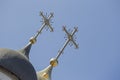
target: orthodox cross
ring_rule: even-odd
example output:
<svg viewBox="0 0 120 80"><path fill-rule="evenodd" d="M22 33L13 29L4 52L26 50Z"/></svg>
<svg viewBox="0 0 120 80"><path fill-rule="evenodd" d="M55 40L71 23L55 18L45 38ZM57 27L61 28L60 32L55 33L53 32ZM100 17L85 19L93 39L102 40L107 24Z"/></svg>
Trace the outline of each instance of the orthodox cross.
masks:
<svg viewBox="0 0 120 80"><path fill-rule="evenodd" d="M51 59L50 61L50 65L41 71L37 72L38 80L51 80L51 74L53 67L57 66L58 64L58 59L63 52L66 47L68 43L70 43L74 44L75 48L78 48L78 43L77 45L74 39L74 35L78 30L78 28L76 27L73 28L75 29L71 32L73 33L71 33L67 31L65 26L63 26L63 32L64 30L67 35L67 39L63 46L58 52L57 56L56 57Z"/></svg>
<svg viewBox="0 0 120 80"><path fill-rule="evenodd" d="M76 43L74 39L74 35L78 30L77 26L76 28L75 26L74 29L71 33L67 31L66 27L64 25L63 28L63 32L64 30L67 35L67 39L63 46L58 52L57 56L56 57L51 59L50 64L54 66L56 66L58 62L58 59L63 52L66 47L68 44L68 43L72 43L75 47L77 49L78 48L78 44Z"/></svg>
<svg viewBox="0 0 120 80"><path fill-rule="evenodd" d="M40 12L40 17L41 15L43 19L42 24L42 26L40 28L34 36L30 38L29 43L23 48L19 50L19 51L23 53L29 58L29 54L32 44L36 43L37 39L37 38L40 34L44 28L45 27L51 28L50 29L51 33L53 30L53 29L50 23L52 16L53 18L53 13L49 13L51 14L47 17L47 15L44 15L43 12Z"/></svg>
<svg viewBox="0 0 120 80"><path fill-rule="evenodd" d="M42 16L43 22L42 20L42 25L38 31L37 30L37 35L36 33L34 37L31 37L30 41L33 45L36 41L36 39L38 36L42 31L45 26L46 26L51 29L50 30L52 33L53 31L53 29L50 23L52 16L53 18L53 13L49 13L51 14L47 17L47 15L44 15L43 12L40 12L40 16Z"/></svg>
<svg viewBox="0 0 120 80"><path fill-rule="evenodd" d="M78 29L77 27L74 27L74 30L71 32L73 33L71 33L67 31L65 26L63 26L63 31L65 31L67 35L67 39L62 48L58 51L58 55L56 57L57 60L63 52L65 48L69 42L73 44L74 44L75 48L78 48L78 43L77 45L73 37L76 31L77 33Z"/></svg>

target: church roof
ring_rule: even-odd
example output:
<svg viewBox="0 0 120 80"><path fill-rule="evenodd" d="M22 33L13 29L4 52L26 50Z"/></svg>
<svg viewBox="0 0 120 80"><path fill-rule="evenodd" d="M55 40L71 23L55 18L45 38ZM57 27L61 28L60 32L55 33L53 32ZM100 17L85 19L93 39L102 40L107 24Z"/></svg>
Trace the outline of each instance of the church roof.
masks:
<svg viewBox="0 0 120 80"><path fill-rule="evenodd" d="M0 49L0 66L4 68L10 72L14 74L21 80L37 80L36 72L34 68L30 62L29 61L27 57L23 54L18 51L16 51L8 49L2 49L4 48Z"/></svg>

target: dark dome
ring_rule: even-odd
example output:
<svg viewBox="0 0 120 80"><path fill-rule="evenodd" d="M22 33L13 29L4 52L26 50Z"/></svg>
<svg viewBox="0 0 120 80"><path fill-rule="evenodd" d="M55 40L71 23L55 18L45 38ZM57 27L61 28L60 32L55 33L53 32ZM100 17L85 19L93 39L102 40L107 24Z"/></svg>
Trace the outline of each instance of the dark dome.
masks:
<svg viewBox="0 0 120 80"><path fill-rule="evenodd" d="M37 80L36 72L34 68L30 62L29 61L27 57L23 54L18 51L7 49L1 49L0 47L0 67L2 67L9 71L10 72L14 74L21 80Z"/></svg>

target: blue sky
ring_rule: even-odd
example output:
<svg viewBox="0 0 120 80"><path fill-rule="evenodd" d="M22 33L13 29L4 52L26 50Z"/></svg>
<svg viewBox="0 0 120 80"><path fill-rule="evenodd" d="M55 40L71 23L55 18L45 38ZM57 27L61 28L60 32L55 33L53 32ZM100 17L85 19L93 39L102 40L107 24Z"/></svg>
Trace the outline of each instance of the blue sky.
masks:
<svg viewBox="0 0 120 80"><path fill-rule="evenodd" d="M38 41L37 42L32 48L30 54L30 60L36 70L37 71L41 70L49 65L49 60L53 57L55 57L58 51L62 46L64 44L65 40L64 38L65 34L62 30L62 26L65 25L67 26L67 29L73 29L73 27L77 26L80 32L76 33L77 39L77 43L79 43L79 49L74 49L74 46L70 47L68 45L64 52L64 53L59 59L59 65L53 69L52 78L52 80L120 80L120 4L119 6L120 2L119 0L0 0L0 47L4 48L8 48L12 49L17 50L25 46L28 42L30 37L34 35L41 25L41 17L39 16L39 12L42 11L49 14L50 12L54 12L54 16L52 25L54 28L54 32L50 32L45 30L43 30L42 34L38 37Z"/></svg>

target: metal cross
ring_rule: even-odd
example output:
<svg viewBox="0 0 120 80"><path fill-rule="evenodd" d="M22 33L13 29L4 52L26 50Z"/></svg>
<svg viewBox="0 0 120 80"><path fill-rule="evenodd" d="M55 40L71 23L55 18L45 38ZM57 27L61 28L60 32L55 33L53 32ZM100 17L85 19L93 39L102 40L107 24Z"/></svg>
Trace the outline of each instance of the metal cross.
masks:
<svg viewBox="0 0 120 80"><path fill-rule="evenodd" d="M51 80L51 74L53 67L57 66L58 64L58 59L62 53L69 42L71 42L76 46L74 47L78 48L78 46L75 42L73 38L74 35L77 30L77 28L73 28L75 29L71 32L73 33L69 33L64 26L63 29L65 31L67 35L67 39L64 45L63 46L59 51L56 57L55 58L51 58L50 63L50 65L46 68L40 72L37 73L37 75L40 75L39 79L43 80ZM42 78L43 79L41 79L41 78Z"/></svg>
<svg viewBox="0 0 120 80"><path fill-rule="evenodd" d="M47 14L46 16L42 13L44 12L40 12L40 16L44 17L43 18L43 26L48 26L49 27L51 32L53 31L53 28L51 26L50 21L53 16L53 13L49 13L51 14L47 17Z"/></svg>
<svg viewBox="0 0 120 80"><path fill-rule="evenodd" d="M42 16L43 20L43 24L42 25L35 35L36 36L32 37L31 36L30 43L34 44L35 43L38 36L42 31L45 26L49 27L51 32L53 32L53 29L50 23L51 18L53 17L53 13L49 13L51 14L47 17L47 14L46 16L42 13L44 12L40 12L40 16Z"/></svg>
<svg viewBox="0 0 120 80"><path fill-rule="evenodd" d="M67 35L67 39L62 48L58 51L58 55L56 57L57 60L63 52L68 43L71 42L74 44L75 48L78 48L78 44L76 44L76 43L73 38L73 37L76 31L77 33L78 29L77 27L74 27L74 31L73 29L72 33L70 33L67 31L65 26L63 26L63 30L65 31Z"/></svg>

